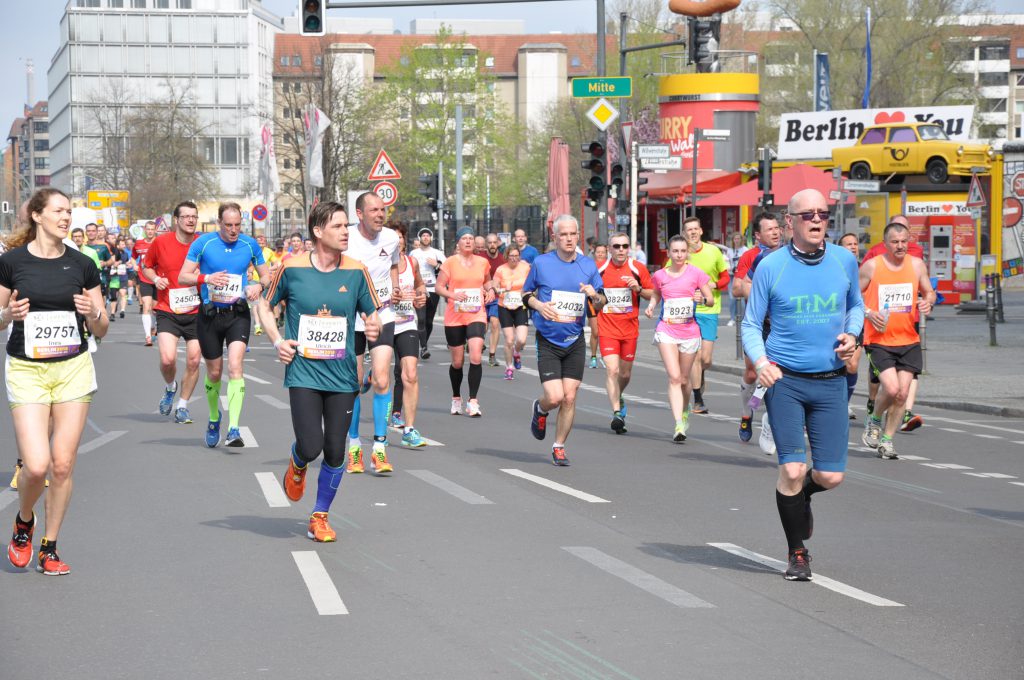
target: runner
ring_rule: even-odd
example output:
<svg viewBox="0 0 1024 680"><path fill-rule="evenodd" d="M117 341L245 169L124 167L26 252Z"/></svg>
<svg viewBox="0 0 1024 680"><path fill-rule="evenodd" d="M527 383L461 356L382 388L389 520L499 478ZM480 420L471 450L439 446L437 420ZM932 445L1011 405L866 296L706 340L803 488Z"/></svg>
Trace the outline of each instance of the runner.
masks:
<svg viewBox="0 0 1024 680"><path fill-rule="evenodd" d="M739 231L732 233L728 242L730 244L725 248L724 253L728 266L730 276L735 284L735 274L739 259L749 249L744 242L743 234ZM733 292L733 284L728 288L729 300L729 320L726 326L733 327L738 317L738 302L737 298Z"/></svg>
<svg viewBox="0 0 1024 680"><path fill-rule="evenodd" d="M427 444L415 427L419 394L418 365L420 352L416 313L417 308L424 306L426 301L426 289L420 277L418 264L406 252L407 227L401 223L389 225L399 236L399 251L402 255L398 275L398 283L393 296L393 307L395 315L394 348L396 357L392 407L392 425L402 430L402 445L410 448L422 448Z"/></svg>
<svg viewBox="0 0 1024 680"><path fill-rule="evenodd" d="M543 392L541 397L532 403L531 432L538 441L545 439L547 418L553 409L558 408L555 439L552 448L552 462L560 467L570 465L565 446L573 425L576 396L583 377L587 349L584 337L585 310L588 300L599 313L606 301L601 277L592 259L578 255L579 227L575 218L565 213L553 221L556 250L535 258L523 288L525 301L533 312L532 318L536 329L537 365Z"/></svg>
<svg viewBox="0 0 1024 680"><path fill-rule="evenodd" d="M885 253L866 261L860 268L860 287L864 294L866 319L864 338L872 368L876 370L882 387L874 409L869 415L862 438L864 445L877 450L877 456L884 459L898 459L893 443L893 436L902 423L906 400L913 378L922 371L920 337L915 327L912 312L915 308L922 314L929 314L935 297L924 261L908 254L909 230L904 224L892 222L884 230ZM880 418L888 412L884 428Z"/></svg>
<svg viewBox="0 0 1024 680"><path fill-rule="evenodd" d="M96 223L88 223L85 228L88 245L92 248L99 258L101 269L101 291L105 301L108 295L108 268L115 262L106 243L106 232L100 229Z"/></svg>
<svg viewBox="0 0 1024 680"><path fill-rule="evenodd" d="M198 334L198 322L201 297L196 286L183 286L179 280L179 273L183 267L192 244L197 239L198 209L192 201L182 201L173 210L174 230L157 236L148 246L143 261L143 274L147 280L152 281L157 294L155 312L161 375L166 383L158 408L162 416L170 415L179 384L176 379L177 348L179 339L185 340L186 358L185 371L181 385L181 394L174 409L174 423L189 424L193 422L187 405L198 382L200 364L202 356Z"/></svg>
<svg viewBox="0 0 1024 680"><path fill-rule="evenodd" d="M46 494L44 534L37 555L37 570L47 575L67 575L71 568L57 556L57 539L72 495L72 474L90 403L97 388L93 362L84 339L87 329L99 338L108 331L98 273L91 259L63 243L71 221L70 199L59 190L47 187L34 192L28 206L29 223L10 236L6 244L9 249L0 259L0 331L14 324L8 338L5 377L18 450L23 462L18 485L19 504L7 553L11 563L21 570L31 562L36 518L33 509L43 493L48 472L52 482Z"/></svg>
<svg viewBox="0 0 1024 680"><path fill-rule="evenodd" d="M138 272L141 268L136 258L129 258L128 270L127 304L131 306L138 295ZM125 241L127 251L132 254L137 240L129 236Z"/></svg>
<svg viewBox="0 0 1024 680"><path fill-rule="evenodd" d="M604 368L606 366L603 358L599 358L599 331L598 316L589 305L587 309L588 325L590 332L589 346L590 350L590 357L589 368L596 369L599 365ZM592 258L600 270L601 265L608 260L608 247L604 244L595 244L592 249Z"/></svg>
<svg viewBox="0 0 1024 680"><path fill-rule="evenodd" d="M858 379L859 365L861 353L858 349L846 362L847 381L848 418L853 421L856 417L849 403L852 398ZM846 233L838 239L837 243L851 252L855 257L859 257L859 241L857 235L853 233ZM863 330L857 339L858 345L863 345Z"/></svg>
<svg viewBox="0 0 1024 680"><path fill-rule="evenodd" d="M422 307L417 309L417 320L420 337L421 359L425 360L430 358L429 339L432 332L437 309L440 299L435 290L436 277L441 265L445 258L444 253L431 245L433 233L429 228L424 227L418 231L418 245L410 254L417 261L420 271L420 276L426 286L427 296L426 304Z"/></svg>
<svg viewBox="0 0 1024 680"><path fill-rule="evenodd" d="M486 328L486 314L484 306L495 299L495 286L490 276L488 263L486 259L473 253L474 241L473 231L468 227L461 227L456 234L456 253L443 262L436 284L436 292L447 301L444 319L446 340L451 356L449 375L452 390L451 415L459 415L462 411L461 387L466 348L469 352L469 399L465 409L465 416L480 417L482 413L477 396L482 378L482 358Z"/></svg>
<svg viewBox="0 0 1024 680"><path fill-rule="evenodd" d="M699 218L691 217L683 221L683 235L687 239L689 248L689 262L703 271L711 278L714 292L713 303L708 306L703 298L697 300L695 319L699 327L702 340L699 361L695 361L691 374L691 382L693 386L693 400L692 413L705 415L708 411L703 400L704 373L711 366L714 344L718 336L718 317L721 310L721 291L726 289L729 284L728 265L722 252L715 244L702 241L703 231Z"/></svg>
<svg viewBox="0 0 1024 680"><path fill-rule="evenodd" d="M367 378L367 383L372 383L374 393L372 400L373 442L371 453L371 468L379 475L390 473L393 469L386 452L389 413L391 401L389 386L395 336L395 312L392 305L392 293L398 286L398 265L401 259L398 234L390 229L384 229L386 210L382 200L373 192L365 192L358 197L356 203L357 226L349 231L347 256L362 263L368 271L378 302L381 331L375 340L365 337L361 318L355 321L355 351L359 382L365 392L368 387L363 381L366 369L362 358L369 347L371 376ZM349 432L348 450L349 454L348 473L365 472L359 433L360 399L356 396Z"/></svg>
<svg viewBox="0 0 1024 680"><path fill-rule="evenodd" d="M530 270L531 266L521 260L521 252L517 245L512 244L505 248L506 263L496 269L494 281L499 298L499 320L504 337L505 371L504 380L514 380L515 371L522 369L521 354L526 342L528 331L528 311L524 305L522 289Z"/></svg>
<svg viewBox="0 0 1024 680"><path fill-rule="evenodd" d="M498 366L496 354L501 329L499 315L499 302L496 296L493 301L486 305L487 321L489 332L488 350L489 354L489 366ZM482 256L487 260L489 267L489 276L493 278L497 269L506 262L506 257L500 251L501 241L495 233L488 233L485 238L485 251Z"/></svg>
<svg viewBox="0 0 1024 680"><path fill-rule="evenodd" d="M705 299L713 297L709 277L703 271L687 262L688 242L683 236L675 235L669 241L670 264L652 275L653 293L644 314L650 319L660 302L662 307L653 343L657 345L668 375L668 398L674 422L673 442L682 444L687 438L689 414L689 398L688 381L692 366L701 346L701 331L694 318L694 304L698 290Z"/></svg>
<svg viewBox="0 0 1024 680"><path fill-rule="evenodd" d="M153 321L154 297L156 293L152 279L147 278L141 264L139 264L138 280L140 297L142 305L142 321L145 337L145 346L152 346L155 335L153 331ZM146 254L157 236L157 228L155 222L149 220L144 226L145 236L144 240L137 240L131 252L132 259L139 263L143 261Z"/></svg>
<svg viewBox="0 0 1024 680"><path fill-rule="evenodd" d="M359 390L352 329L356 319L363 320L363 337L375 342L381 330L377 299L366 268L359 262L343 254L348 244L348 219L342 204L324 200L309 211L308 222L314 248L310 253L290 258L276 273L264 296L258 302L257 311L282 363L286 365L284 386L288 388L295 439L283 481L285 493L291 501L298 502L303 496L308 465L322 453L323 457L318 478L316 499L308 524L307 537L317 542L334 542L338 536L328 522L328 514L344 473L345 436ZM287 300L284 334L277 330L272 307L282 300Z"/></svg>
<svg viewBox="0 0 1024 680"><path fill-rule="evenodd" d="M250 236L241 234L241 207L236 203L221 203L218 209L219 231L199 236L190 246L184 263L178 275L178 285L187 288L198 285L203 303L197 321L197 336L206 366L205 390L210 415L205 438L206 445L213 449L220 441L221 415L219 401L223 368L223 352L226 343L228 356L228 385L227 389L229 425L224 445L232 448L245 446L238 427L245 394L243 362L249 339L251 316L247 300L255 300L269 282L269 271L257 242ZM256 265L260 281L250 285L244 285L247 270L250 264Z"/></svg>
<svg viewBox="0 0 1024 680"><path fill-rule="evenodd" d="M647 267L629 257L629 235L619 231L608 240L612 257L598 264L598 270L601 275L607 303L597 316L600 350L606 369L606 388L612 411L611 429L618 434L626 433L625 425L627 410L623 394L630 381L639 335L639 299L649 300L653 292L653 283Z"/></svg>
<svg viewBox="0 0 1024 680"><path fill-rule="evenodd" d="M520 228L515 230L513 236L515 244L520 248L521 256L522 261L532 265L533 262L541 253L533 246L529 244L526 231Z"/></svg>
<svg viewBox="0 0 1024 680"><path fill-rule="evenodd" d="M766 255L754 274L749 302L741 327L744 351L753 360L759 383L767 388L765 401L778 451L779 471L776 487L776 503L790 552L785 579L805 581L811 580L810 556L804 542L812 536L813 522L810 505L813 494L837 487L844 478L848 448L849 421L846 412L844 361L856 350L856 337L863 323L863 304L860 294L856 260L847 250L825 242L830 215L824 195L809 189L795 193L789 203L786 221L794 228L791 245ZM813 469L808 471L804 430L809 440ZM772 327L766 342L763 338L763 322L770 318Z"/></svg>

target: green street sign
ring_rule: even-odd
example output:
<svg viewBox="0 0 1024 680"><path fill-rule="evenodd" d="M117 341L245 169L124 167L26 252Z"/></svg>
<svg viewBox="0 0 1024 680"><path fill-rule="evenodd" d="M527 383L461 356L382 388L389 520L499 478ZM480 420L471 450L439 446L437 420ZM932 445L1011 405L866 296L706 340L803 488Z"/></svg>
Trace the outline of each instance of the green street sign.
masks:
<svg viewBox="0 0 1024 680"><path fill-rule="evenodd" d="M627 98L632 96L632 77L581 77L572 79L572 97L579 98L620 97Z"/></svg>

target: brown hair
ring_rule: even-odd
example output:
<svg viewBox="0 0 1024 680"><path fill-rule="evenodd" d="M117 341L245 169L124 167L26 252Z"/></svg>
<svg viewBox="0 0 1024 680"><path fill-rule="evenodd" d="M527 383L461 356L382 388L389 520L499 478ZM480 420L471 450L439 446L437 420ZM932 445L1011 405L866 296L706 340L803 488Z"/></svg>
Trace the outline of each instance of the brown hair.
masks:
<svg viewBox="0 0 1024 680"><path fill-rule="evenodd" d="M227 202L225 203L221 203L218 208L218 220L222 221L225 213L232 210L238 212L241 217L242 211L241 206L235 202Z"/></svg>
<svg viewBox="0 0 1024 680"><path fill-rule="evenodd" d="M392 229L408 240L408 228L405 223L400 221L394 222L389 222L386 226Z"/></svg>
<svg viewBox="0 0 1024 680"><path fill-rule="evenodd" d="M36 239L38 225L31 216L35 213L41 213L48 204L52 196L59 195L69 200L65 193L54 187L45 187L36 191L27 203L27 212L29 219L29 223L13 233L8 237L6 244L8 248L16 248L24 245Z"/></svg>
<svg viewBox="0 0 1024 680"><path fill-rule="evenodd" d="M321 201L309 211L307 219L309 238L315 243L319 240L315 235L313 231L315 227L325 227L336 212L346 212L345 206L339 202L331 201ZM282 242L279 247L284 247Z"/></svg>

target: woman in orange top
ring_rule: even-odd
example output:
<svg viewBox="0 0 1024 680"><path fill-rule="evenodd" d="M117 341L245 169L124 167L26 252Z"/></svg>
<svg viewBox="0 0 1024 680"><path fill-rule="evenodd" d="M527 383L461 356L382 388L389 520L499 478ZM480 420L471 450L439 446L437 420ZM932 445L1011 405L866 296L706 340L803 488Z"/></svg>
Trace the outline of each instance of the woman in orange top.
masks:
<svg viewBox="0 0 1024 680"><path fill-rule="evenodd" d="M494 300L495 290L489 272L487 259L474 254L474 234L472 229L463 226L456 234L457 241L455 253L442 264L436 283L436 293L447 300L444 321L446 339L452 358L449 375L453 392L451 415L459 415L462 410L461 388L465 349L468 345L470 357L469 378L469 401L464 412L471 417L480 417L482 413L476 396L482 379L482 358L486 328L486 313L484 305Z"/></svg>
<svg viewBox="0 0 1024 680"><path fill-rule="evenodd" d="M528 311L523 303L522 289L530 270L530 265L522 260L519 247L511 244L505 251L506 263L498 267L494 276L497 291L500 295L498 315L505 341L504 350L506 363L505 380L514 380L514 370L521 370L521 352L526 343L528 328Z"/></svg>

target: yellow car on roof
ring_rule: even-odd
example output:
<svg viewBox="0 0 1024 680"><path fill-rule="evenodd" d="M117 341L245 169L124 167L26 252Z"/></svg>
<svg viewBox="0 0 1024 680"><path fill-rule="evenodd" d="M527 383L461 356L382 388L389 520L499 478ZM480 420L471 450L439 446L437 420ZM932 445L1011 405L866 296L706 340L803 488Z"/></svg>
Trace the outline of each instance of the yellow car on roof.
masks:
<svg viewBox="0 0 1024 680"><path fill-rule="evenodd" d="M878 176L884 179L892 175L926 175L930 182L937 184L946 183L950 175L970 176L972 167L989 168L994 153L989 145L971 144L950 140L940 124L927 122L877 124L866 128L854 146L832 149L833 163L852 179L863 180Z"/></svg>

